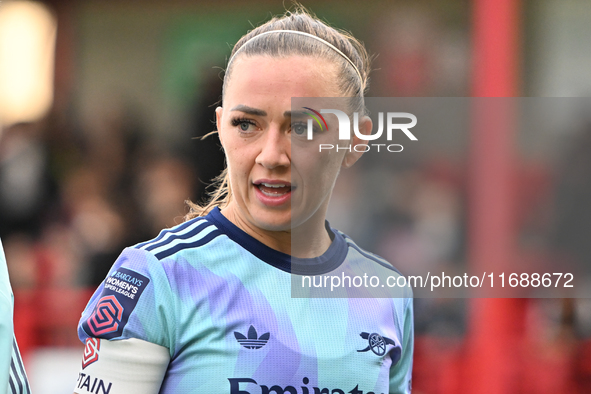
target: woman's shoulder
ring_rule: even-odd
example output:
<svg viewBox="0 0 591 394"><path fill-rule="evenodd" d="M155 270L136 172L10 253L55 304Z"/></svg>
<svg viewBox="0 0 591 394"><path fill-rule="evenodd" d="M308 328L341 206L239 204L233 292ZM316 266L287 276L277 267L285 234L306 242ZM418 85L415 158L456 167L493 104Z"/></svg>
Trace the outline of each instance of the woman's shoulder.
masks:
<svg viewBox="0 0 591 394"><path fill-rule="evenodd" d="M151 256L157 260L161 261L168 258L176 260L183 256L189 251L193 253L207 252L213 241L223 233L209 216L194 218L172 227L162 230L154 239L139 243L128 248L127 250L140 251Z"/></svg>
<svg viewBox="0 0 591 394"><path fill-rule="evenodd" d="M402 275L402 274L394 265L384 258L361 247L349 236L343 232L339 230L333 229L333 231L337 233L344 238L349 250L349 253L353 255L353 257L362 260L375 264L389 271Z"/></svg>
<svg viewBox="0 0 591 394"><path fill-rule="evenodd" d="M353 285L353 294L357 294L361 297L366 297L370 294L375 298L389 298L394 299L395 304L399 302L403 304L401 310L406 309L412 296L412 291L406 277L390 262L382 257L361 247L349 236L343 232L338 230L332 229L337 234L344 239L347 246L347 256L342 270L350 275ZM348 281L349 276L345 276L341 278L345 284L345 277ZM371 293L365 293L367 289Z"/></svg>
<svg viewBox="0 0 591 394"><path fill-rule="evenodd" d="M79 333L82 340L90 336L112 339L132 337L137 338L169 347L166 328L164 323L160 326L154 322L173 321L163 315L177 313L175 308L160 308L164 306L174 306L181 298L182 294L188 294L185 290L195 286L195 273L200 271L200 261L211 260L215 253L210 251L206 259L204 254L192 255L190 251L202 252L218 235L219 229L205 218L200 217L190 220L168 229L163 230L153 239L125 248L117 259L103 282L94 294L86 308L79 327ZM114 320L121 323L118 328L109 327L107 331L101 330L94 314L102 304L119 316ZM139 320L131 319L132 312ZM143 325L145 321L153 322L147 326Z"/></svg>

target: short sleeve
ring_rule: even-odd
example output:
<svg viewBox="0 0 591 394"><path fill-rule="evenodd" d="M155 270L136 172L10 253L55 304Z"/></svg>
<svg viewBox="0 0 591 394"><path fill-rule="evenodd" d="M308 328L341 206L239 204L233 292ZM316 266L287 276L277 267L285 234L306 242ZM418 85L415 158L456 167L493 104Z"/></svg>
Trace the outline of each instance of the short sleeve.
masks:
<svg viewBox="0 0 591 394"><path fill-rule="evenodd" d="M410 394L411 392L412 371L413 361L414 339L414 327L413 304L413 298L407 298L405 304L403 328L402 349L401 357L397 364L392 367L390 371L390 394Z"/></svg>
<svg viewBox="0 0 591 394"><path fill-rule="evenodd" d="M134 248L126 248L116 261L106 278L92 296L81 317L78 328L78 334L81 341L85 343L88 338L97 338L115 340L134 338L153 343L168 348L171 353L175 346L175 305L169 281L161 262L150 252Z"/></svg>

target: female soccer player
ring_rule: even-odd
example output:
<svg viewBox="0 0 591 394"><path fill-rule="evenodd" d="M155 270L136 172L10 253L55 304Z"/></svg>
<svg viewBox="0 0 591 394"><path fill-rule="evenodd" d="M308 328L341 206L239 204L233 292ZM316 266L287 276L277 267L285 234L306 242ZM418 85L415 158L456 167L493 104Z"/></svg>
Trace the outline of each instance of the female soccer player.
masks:
<svg viewBox="0 0 591 394"><path fill-rule="evenodd" d="M333 185L340 169L352 166L362 154L349 147L357 140L339 141L336 117L325 116L326 124L314 128L314 139L308 140L307 124L300 111L292 111L291 97L349 97L353 106L345 110L363 112L363 96L369 76L366 51L358 41L300 10L272 20L248 33L235 45L225 73L222 104L217 110L217 128L227 161L220 188L207 206L193 205L185 223L161 232L155 239L125 249L83 313L78 334L86 344L82 366L74 392L78 393L229 393L234 394L409 393L413 350L412 300L408 296L396 298L331 298L317 296L330 294L311 287L307 298L292 298L291 287L305 277L336 277L400 275L386 262L364 251L343 234L329 227L325 217ZM318 141L330 141L342 148L318 153ZM359 121L361 133L371 134L371 121L365 116Z"/></svg>

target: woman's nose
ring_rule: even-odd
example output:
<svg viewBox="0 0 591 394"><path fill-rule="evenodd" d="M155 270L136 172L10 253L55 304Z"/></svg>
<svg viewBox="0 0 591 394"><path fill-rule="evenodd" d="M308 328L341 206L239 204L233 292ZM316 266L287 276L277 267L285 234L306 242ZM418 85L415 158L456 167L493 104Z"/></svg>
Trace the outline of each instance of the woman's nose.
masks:
<svg viewBox="0 0 591 394"><path fill-rule="evenodd" d="M278 127L271 127L265 134L261 141L261 149L255 161L256 163L261 165L266 168L271 169L278 167L290 165L291 147L290 138L288 133Z"/></svg>

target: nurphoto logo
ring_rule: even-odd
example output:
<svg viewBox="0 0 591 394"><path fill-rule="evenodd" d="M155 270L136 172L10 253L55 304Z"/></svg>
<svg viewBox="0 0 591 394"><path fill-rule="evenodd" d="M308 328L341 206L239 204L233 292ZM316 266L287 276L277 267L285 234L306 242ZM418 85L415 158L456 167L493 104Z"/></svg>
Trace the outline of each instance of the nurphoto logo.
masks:
<svg viewBox="0 0 591 394"><path fill-rule="evenodd" d="M313 122L316 121L321 128L321 130L328 129L327 123L321 114L332 114L336 115L339 125L339 140L351 140L351 122L349 117L345 112L334 109L322 109L318 112L308 107L302 107L313 112L308 114L314 119L308 119L307 124L307 140L313 140ZM387 112L385 116L386 120L386 136L388 141L392 141L395 129L401 131L412 141L417 141L416 136L409 130L417 125L417 118L414 114L403 112ZM319 144L319 151L336 149L337 151L345 149L350 151L352 149L358 152L366 152L376 147L379 152L381 147L385 147L390 152L402 152L403 146L399 144L381 144L373 143L371 144L358 144L354 146L343 147L332 144ZM384 131L384 112L378 112L378 130L373 134L366 135L360 132L359 127L359 113L354 111L353 120L353 131L358 138L364 141L374 141L381 137ZM408 122L401 122L400 119L406 119Z"/></svg>

